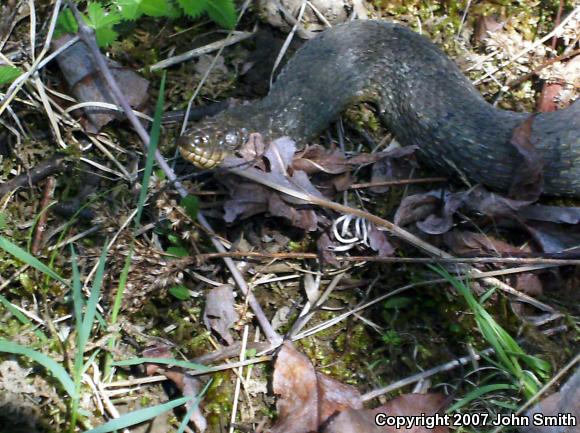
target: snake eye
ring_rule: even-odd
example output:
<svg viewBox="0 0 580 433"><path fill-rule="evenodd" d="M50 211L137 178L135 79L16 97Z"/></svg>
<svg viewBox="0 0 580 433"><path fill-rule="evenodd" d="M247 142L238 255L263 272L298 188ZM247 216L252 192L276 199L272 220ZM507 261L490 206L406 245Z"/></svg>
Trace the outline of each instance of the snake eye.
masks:
<svg viewBox="0 0 580 433"><path fill-rule="evenodd" d="M224 144L230 148L234 148L239 144L238 142L239 137L237 133L235 132L230 131L226 133L224 137Z"/></svg>

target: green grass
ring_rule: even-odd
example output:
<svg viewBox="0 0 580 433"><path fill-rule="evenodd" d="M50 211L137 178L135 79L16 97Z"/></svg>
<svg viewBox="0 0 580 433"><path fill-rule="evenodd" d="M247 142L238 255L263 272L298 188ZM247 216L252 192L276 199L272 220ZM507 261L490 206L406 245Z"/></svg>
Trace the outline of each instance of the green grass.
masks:
<svg viewBox="0 0 580 433"><path fill-rule="evenodd" d="M508 332L499 325L483 306L481 300L477 300L468 286L441 267L435 266L430 266L431 269L444 278L463 296L473 314L481 335L494 350L497 360L486 358L491 364L510 375L517 387L527 399L531 397L538 392L544 380L548 379L551 369L550 364L536 356L528 355ZM483 301L489 297L488 292L482 297ZM488 385L487 391L493 390L492 386ZM507 386L510 384L498 384L498 386Z"/></svg>

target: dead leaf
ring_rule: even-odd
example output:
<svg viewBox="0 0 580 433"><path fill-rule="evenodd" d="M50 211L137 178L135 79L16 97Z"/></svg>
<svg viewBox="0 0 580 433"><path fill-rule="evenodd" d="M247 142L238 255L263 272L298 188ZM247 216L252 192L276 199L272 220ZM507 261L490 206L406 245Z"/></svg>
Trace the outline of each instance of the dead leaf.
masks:
<svg viewBox="0 0 580 433"><path fill-rule="evenodd" d="M207 295L203 318L204 324L207 328L216 332L226 341L228 345L233 344L234 340L229 330L239 319L235 306L235 300L233 287L229 285L222 285L211 290Z"/></svg>
<svg viewBox="0 0 580 433"><path fill-rule="evenodd" d="M386 232L377 228L374 224L370 224L370 229L368 235L368 240L370 248L377 252L379 257L388 257L393 256L395 252L394 248L389 241Z"/></svg>
<svg viewBox="0 0 580 433"><path fill-rule="evenodd" d="M396 180L409 179L417 165L415 159L415 152L418 146L407 146L403 147L396 147L390 151L382 152L383 156L380 160L373 164L372 168L371 183L377 183ZM376 194L383 194L389 191L390 186L375 186L369 190Z"/></svg>
<svg viewBox="0 0 580 433"><path fill-rule="evenodd" d="M362 410L350 409L342 412L330 421L323 431L325 433L423 433L429 432L442 433L447 433L450 429L444 425L450 423L444 421L442 412L448 402L448 398L441 394L406 394L395 398L379 408L368 410ZM421 426L388 426L378 426L375 420L382 420L381 416L398 417L399 421L403 422L413 419L420 419L423 415L427 417L434 417L439 416L443 425L431 429Z"/></svg>
<svg viewBox="0 0 580 433"><path fill-rule="evenodd" d="M440 203L439 198L432 194L427 193L423 194L417 194L405 197L401 202L394 216L394 224L401 226L406 226L412 223L423 220L434 213Z"/></svg>
<svg viewBox="0 0 580 433"><path fill-rule="evenodd" d="M68 48L57 57L57 62L68 85L76 99L80 102L103 102L117 105L107 86L102 79L84 43L79 41ZM112 61L108 61L112 73L117 83L124 93L130 105L137 109L142 109L148 98L148 90L149 82L133 71L123 67ZM112 120L125 118L122 113L103 108L85 107L83 110L89 119L85 126L88 132L95 133ZM72 35L68 34L53 41L54 50L59 48L72 39Z"/></svg>
<svg viewBox="0 0 580 433"><path fill-rule="evenodd" d="M580 424L578 421L580 418L580 367L575 372L560 389L559 391L544 399L527 411L526 415L530 420L530 426L519 429L523 433L558 433L562 432L571 433L580 433ZM551 420L560 420L556 424L551 426L547 423L543 421L540 426L535 426L533 422L536 416L542 419L548 419L546 417L555 417Z"/></svg>
<svg viewBox="0 0 580 433"><path fill-rule="evenodd" d="M193 397L185 404L189 410L193 404L197 406L192 413L190 419L201 433L207 429L207 421L201 412L199 405L199 401L197 398L205 385L198 377L189 375L180 368L176 368L160 364L146 363L146 374L149 376L159 373L159 372L171 380L184 396ZM142 357L153 358L172 358L170 351L170 346L157 342L142 351Z"/></svg>
<svg viewBox="0 0 580 433"><path fill-rule="evenodd" d="M466 194L462 193L450 193L443 195L443 202L444 204L442 209L429 215L422 221L418 221L416 224L419 229L428 234L442 234L450 230L453 225L453 217L456 212L464 203L466 199Z"/></svg>
<svg viewBox="0 0 580 433"><path fill-rule="evenodd" d="M340 264L337 258L333 248L334 244L331 238L327 232L325 232L317 239L317 250L322 262L327 263L335 267L340 267Z"/></svg>
<svg viewBox="0 0 580 433"><path fill-rule="evenodd" d="M496 16L492 15L481 15L477 17L476 21L474 38L475 42L480 42L485 39L489 37L489 35L502 29L505 23L498 20Z"/></svg>
<svg viewBox="0 0 580 433"><path fill-rule="evenodd" d="M463 256L468 256L487 255L491 254L502 255L525 252L530 250L523 250L506 242L485 234L458 230L454 230L444 234L443 240L446 244L455 254Z"/></svg>
<svg viewBox="0 0 580 433"><path fill-rule="evenodd" d="M351 169L351 166L347 164L347 158L338 148L331 148L329 149L319 145L307 146L303 151L297 154L292 163L292 167L296 170L301 170L308 174L313 174L322 172L332 174L341 174Z"/></svg>
<svg viewBox="0 0 580 433"><path fill-rule="evenodd" d="M533 297L537 297L543 295L543 285L538 275L531 273L522 273L517 275L515 288L519 291L529 295Z"/></svg>
<svg viewBox="0 0 580 433"><path fill-rule="evenodd" d="M290 342L284 342L276 360L273 381L273 391L278 397L277 405L278 415L278 420L272 428L272 433L305 433L317 431L319 427L329 416L348 408L362 408L362 401L357 390L352 387L316 372L307 357L296 350Z"/></svg>

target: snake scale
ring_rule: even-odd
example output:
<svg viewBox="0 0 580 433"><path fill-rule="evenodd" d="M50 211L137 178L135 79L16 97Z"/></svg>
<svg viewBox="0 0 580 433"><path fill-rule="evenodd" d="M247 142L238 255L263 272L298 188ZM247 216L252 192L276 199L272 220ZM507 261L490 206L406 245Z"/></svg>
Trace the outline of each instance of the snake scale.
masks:
<svg viewBox="0 0 580 433"><path fill-rule="evenodd" d="M302 46L284 68L267 96L248 105L233 107L190 128L177 142L183 157L201 167L210 168L219 164L225 155L238 148L251 132L258 132L271 139L286 135L303 144L314 138L339 116L346 106L355 101L366 100L375 103L380 120L393 132L401 144L418 146L420 159L441 173L455 175L459 169L471 182L480 183L497 190L507 191L523 159L510 142L514 129L528 119L530 113L519 113L495 108L484 99L454 63L436 46L424 37L401 25L383 21L355 21L330 28ZM544 165L544 194L557 196L580 197L580 99L568 108L557 112L538 113L533 120L531 142L541 155Z"/></svg>

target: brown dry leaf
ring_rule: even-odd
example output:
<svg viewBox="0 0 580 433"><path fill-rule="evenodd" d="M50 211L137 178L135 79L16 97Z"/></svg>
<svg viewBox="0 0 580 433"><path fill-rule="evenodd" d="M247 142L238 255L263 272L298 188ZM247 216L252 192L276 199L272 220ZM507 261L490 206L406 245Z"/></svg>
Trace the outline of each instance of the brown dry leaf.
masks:
<svg viewBox="0 0 580 433"><path fill-rule="evenodd" d="M201 412L198 397L205 384L197 377L189 375L183 372L181 368L165 368L168 366L151 363L146 363L146 375L151 376L160 372L175 384L176 387L181 391L184 396L193 397L185 404L188 409L193 405L197 406L192 413L190 419L201 433L207 429L207 421ZM144 349L141 356L151 358L172 358L169 346L160 343L156 343Z"/></svg>
<svg viewBox="0 0 580 433"><path fill-rule="evenodd" d="M278 397L277 405L278 419L275 425L271 428L272 433L305 433L317 431L322 423L333 414L349 408L362 409L362 402L360 395L356 389L316 372L307 357L297 351L290 342L285 342L277 357L273 379L273 391Z"/></svg>
<svg viewBox="0 0 580 433"><path fill-rule="evenodd" d="M276 191L270 188L250 182L245 182L233 177L226 177L222 181L228 189L232 198L225 203L225 221L229 223L239 218L244 218L267 211L273 215L285 218L294 226L309 231L315 231L318 226L319 218L313 209L293 206L297 205L305 205L304 201ZM312 184L305 172L291 169L290 165L296 149L295 142L286 137L273 141L258 161L258 166L263 169L259 171L259 175L268 181L286 188L316 196L323 197L320 193ZM231 157L226 159L225 164L232 167L243 167L245 162L240 159ZM255 152L246 152L255 161ZM257 137L255 142L260 143L261 138ZM248 166L247 170L259 170Z"/></svg>
<svg viewBox="0 0 580 433"><path fill-rule="evenodd" d="M428 234L433 234L433 235L445 233L451 229L453 225L453 216L463 205L466 198L465 194L458 193L460 194L449 194L444 197L444 205L442 210L440 210L439 214L430 214L425 220L417 222L417 227L424 232Z"/></svg>
<svg viewBox="0 0 580 433"><path fill-rule="evenodd" d="M415 152L418 146L407 146L403 147L398 147L390 151L382 152L383 157L372 165L371 183L375 183L405 179L409 179L417 165L415 159ZM376 186L369 190L376 194L383 194L389 191L390 186Z"/></svg>
<svg viewBox="0 0 580 433"><path fill-rule="evenodd" d="M379 230L374 224L370 224L370 229L368 235L368 239L370 248L377 252L378 257L389 257L394 255L395 251L394 247L391 244L388 239L387 234L384 230Z"/></svg>
<svg viewBox="0 0 580 433"><path fill-rule="evenodd" d="M577 225L572 226L563 224L545 223L527 223L524 227L531 235L536 243L544 253L559 253L565 250L570 255L578 252L578 245L580 245L580 227Z"/></svg>
<svg viewBox="0 0 580 433"><path fill-rule="evenodd" d="M334 244L330 236L326 231L317 239L317 250L321 260L323 263L327 263L335 267L340 267L340 264L333 249Z"/></svg>
<svg viewBox="0 0 580 433"><path fill-rule="evenodd" d="M497 17L493 15L481 15L477 17L476 21L474 39L475 42L480 42L489 37L489 35L502 29L506 21L498 21Z"/></svg>
<svg viewBox="0 0 580 433"><path fill-rule="evenodd" d="M58 56L57 61L72 93L79 102L103 102L117 105L106 85L101 78L84 43L78 41ZM149 82L133 71L119 66L116 62L109 61L112 73L117 83L124 93L130 105L135 108L142 109L148 98L148 90ZM96 133L105 125L115 119L121 119L125 116L122 113L103 108L87 107L83 109L89 120L84 124L88 132ZM61 47L71 39L72 35L65 35L52 42L55 49Z"/></svg>
<svg viewBox="0 0 580 433"><path fill-rule="evenodd" d="M401 202L394 216L394 223L400 226L404 226L423 220L435 212L440 202L439 198L432 194L426 193L424 194L418 194L405 197Z"/></svg>
<svg viewBox="0 0 580 433"><path fill-rule="evenodd" d="M336 148L329 149L319 145L314 145L307 147L296 155L292 163L292 167L296 170L300 170L310 174L318 173L322 172L332 174L340 174L350 170L351 166L347 162L346 155Z"/></svg>
<svg viewBox="0 0 580 433"><path fill-rule="evenodd" d="M516 276L516 283L515 287L517 290L527 294L533 297L537 297L543 295L543 285L538 275L531 273L521 273Z"/></svg>
<svg viewBox="0 0 580 433"><path fill-rule="evenodd" d="M441 394L406 394L398 397L390 401L386 404L378 408L370 410L361 410L351 409L344 411L330 421L328 425L323 429L323 433L424 433L429 432L442 433L446 433L450 430L446 427L441 426L430 429L421 426L403 427L378 426L375 422L375 417L379 414L385 414L389 416L409 417L432 416L443 411L448 402L448 398Z"/></svg>
<svg viewBox="0 0 580 433"><path fill-rule="evenodd" d="M222 285L211 290L207 295L203 318L204 324L207 328L216 332L225 340L228 345L233 344L234 340L229 330L239 319L239 316L235 308L235 300L233 287L229 285Z"/></svg>
<svg viewBox="0 0 580 433"><path fill-rule="evenodd" d="M533 205L531 206L524 207L517 213L523 218L540 221L569 224L576 224L580 223L580 207L553 206L541 205Z"/></svg>
<svg viewBox="0 0 580 433"><path fill-rule="evenodd" d="M464 256L469 255L485 255L494 254L503 255L512 253L520 253L524 251L529 251L529 249L523 250L506 242L485 234L458 230L454 230L444 234L443 240L446 244L455 254Z"/></svg>
<svg viewBox="0 0 580 433"><path fill-rule="evenodd" d="M536 201L540 196L542 192L544 183L543 174L544 164L540 153L531 141L533 124L536 116L532 114L519 126L514 129L510 142L523 158L523 163L517 168L509 190L509 196L515 199L525 201Z"/></svg>
<svg viewBox="0 0 580 433"><path fill-rule="evenodd" d="M560 389L559 391L544 399L530 409L525 415L530 418L530 426L520 428L520 432L525 433L558 433L562 432L571 433L580 433L580 424L578 421L580 418L580 367L576 371ZM549 417L558 417L553 419L560 420L559 425L551 426L544 422L539 426L534 426L534 417Z"/></svg>

